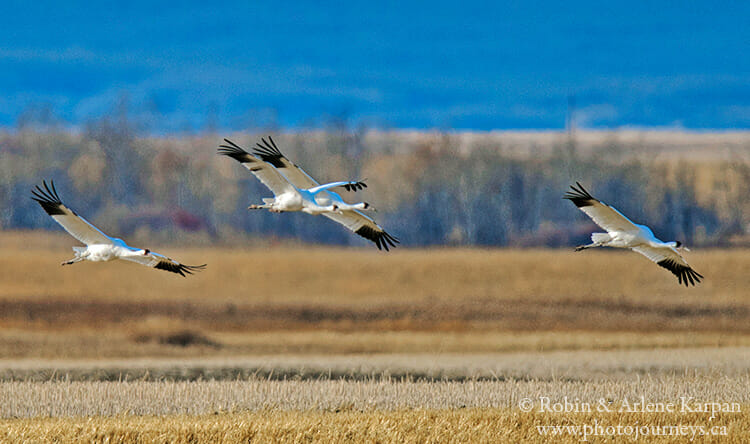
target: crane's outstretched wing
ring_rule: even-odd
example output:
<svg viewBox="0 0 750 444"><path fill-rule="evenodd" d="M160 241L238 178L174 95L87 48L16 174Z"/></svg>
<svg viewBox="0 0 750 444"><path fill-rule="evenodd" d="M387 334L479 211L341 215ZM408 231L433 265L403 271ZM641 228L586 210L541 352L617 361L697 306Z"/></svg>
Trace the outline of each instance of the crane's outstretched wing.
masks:
<svg viewBox="0 0 750 444"><path fill-rule="evenodd" d="M113 244L112 239L75 212L63 204L60 200L52 180L49 185L43 180L43 188L37 185L32 192L33 196L32 199L39 203L42 208L60 225L71 235L78 240L86 245L99 244Z"/></svg>
<svg viewBox="0 0 750 444"><path fill-rule="evenodd" d="M266 162L250 154L228 139L223 140L229 145L220 145L218 152L223 155L229 156L241 163L267 187L273 192L275 196L289 192L295 191L293 186L289 182L272 164Z"/></svg>
<svg viewBox="0 0 750 444"><path fill-rule="evenodd" d="M704 277L691 268L676 249L667 246L658 248L646 245L642 245L637 247L633 247L632 250L638 252L657 264L673 273L678 279L679 283L689 287L688 283L695 286L695 283L700 283L700 279Z"/></svg>
<svg viewBox="0 0 750 444"><path fill-rule="evenodd" d="M572 191L568 191L562 198L571 200L578 208L586 214L598 225L609 232L618 231L632 231L638 229L636 225L616 209L592 197L582 186L579 182L576 182L578 189L574 186L571 186Z"/></svg>
<svg viewBox="0 0 750 444"><path fill-rule="evenodd" d="M120 258L157 269L163 270L179 274L185 278L185 275L205 269L206 264L194 266L182 264L170 258L155 252L148 251L148 253L142 256L124 256Z"/></svg>
<svg viewBox="0 0 750 444"><path fill-rule="evenodd" d="M279 170L289 181L293 185L301 189L307 189L315 187L319 185L319 183L299 167L287 159L280 151L271 137L269 135L267 142L265 138L261 138L262 144L258 143L256 148L252 154L269 163Z"/></svg>
<svg viewBox="0 0 750 444"><path fill-rule="evenodd" d="M323 215L343 225L356 234L375 243L378 249L384 249L389 252L389 246L394 247L400 242L397 238L389 234L369 217L356 210L345 210L340 212L327 213L323 213Z"/></svg>

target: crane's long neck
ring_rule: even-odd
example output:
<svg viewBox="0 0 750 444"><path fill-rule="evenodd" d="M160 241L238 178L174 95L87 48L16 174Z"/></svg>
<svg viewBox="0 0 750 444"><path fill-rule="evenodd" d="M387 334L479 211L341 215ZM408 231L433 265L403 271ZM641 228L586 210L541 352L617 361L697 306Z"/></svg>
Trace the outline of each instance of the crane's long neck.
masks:
<svg viewBox="0 0 750 444"><path fill-rule="evenodd" d="M360 203L353 204L341 203L337 204L337 209L344 210L374 210L374 208L368 203L364 202L360 202Z"/></svg>

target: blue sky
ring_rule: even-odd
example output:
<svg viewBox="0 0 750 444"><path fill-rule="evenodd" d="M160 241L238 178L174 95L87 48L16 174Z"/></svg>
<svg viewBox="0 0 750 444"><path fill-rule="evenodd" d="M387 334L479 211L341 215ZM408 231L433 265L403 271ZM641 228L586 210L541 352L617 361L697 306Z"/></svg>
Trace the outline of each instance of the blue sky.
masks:
<svg viewBox="0 0 750 444"><path fill-rule="evenodd" d="M575 96L578 125L593 128L614 128L626 126L743 129L750 128L750 2L470 2L377 2L354 0L346 2L182 2L182 6L152 6L150 2L5 2L0 31L0 125L13 126L25 110L48 107L68 126L78 126L111 112L126 97L131 115L156 132L200 130L210 121L227 130L274 124L292 128L323 125L328 116L346 116L353 122L396 128L541 129L564 127L567 96Z"/></svg>

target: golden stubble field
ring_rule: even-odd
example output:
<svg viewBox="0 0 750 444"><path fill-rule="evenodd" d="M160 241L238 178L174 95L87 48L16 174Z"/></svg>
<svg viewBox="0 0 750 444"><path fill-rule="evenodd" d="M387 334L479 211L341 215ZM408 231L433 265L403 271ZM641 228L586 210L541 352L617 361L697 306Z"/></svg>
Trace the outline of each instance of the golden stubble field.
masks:
<svg viewBox="0 0 750 444"><path fill-rule="evenodd" d="M275 381L259 380L237 381L78 383L7 383L0 385L0 393L8 402L0 407L5 419L0 419L1 442L317 442L549 442L553 437L555 442L746 442L748 418L747 377L733 378L680 375L612 382L520 381L413 382L386 380L354 381L332 380L300 381ZM722 400L721 404L706 406L705 399Z"/></svg>
<svg viewBox="0 0 750 444"><path fill-rule="evenodd" d="M289 443L310 442L333 443L369 442L378 443L522 443L640 442L677 443L691 442L710 443L746 443L749 414L724 415L709 422L703 414L679 414L617 413L604 416L588 413L567 414L564 419L553 413L523 413L513 409L493 408L489 409L377 411L302 412L268 411L158 417L145 416L97 417L85 420L65 418L48 418L37 420L0 421L0 439L7 442L96 442L119 443L239 443L258 442Z"/></svg>

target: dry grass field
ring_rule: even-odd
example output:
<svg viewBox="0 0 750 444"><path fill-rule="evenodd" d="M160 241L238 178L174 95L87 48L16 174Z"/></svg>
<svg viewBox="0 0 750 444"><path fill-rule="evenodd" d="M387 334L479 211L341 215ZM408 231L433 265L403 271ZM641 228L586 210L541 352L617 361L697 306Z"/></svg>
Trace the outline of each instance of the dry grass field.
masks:
<svg viewBox="0 0 750 444"><path fill-rule="evenodd" d="M689 252L690 263L707 278L696 288L680 287L672 275L635 254L620 251L401 249L385 254L375 250L301 247L193 248L162 247L158 250L188 263L208 263L208 270L187 279L127 263L58 265L70 256L71 240L64 234L0 233L0 442L548 442L552 433L556 442L636 440L633 427L646 427L637 442L744 442L750 429L750 274L750 250L713 250ZM560 413L519 409L519 402L527 397L538 402L543 397L591 402L643 397L654 402L678 402L683 395L705 402L738 403L741 411L716 415L691 412ZM616 426L631 426L631 434L612 435ZM601 434L582 436L584 426ZM580 427L575 429L546 429L556 425ZM688 429L658 428L683 425Z"/></svg>
<svg viewBox="0 0 750 444"><path fill-rule="evenodd" d="M490 352L564 349L723 346L741 346L750 344L749 250L714 250L689 253L690 263L707 278L695 288L680 287L673 276L636 254L620 251L516 250L470 250L466 249L398 250L386 254L373 250L314 248L185 249L164 247L160 250L187 263L208 263L207 271L185 278L127 263L58 265L70 256L71 241L65 234L36 237L35 233L0 235L0 356L7 358L101 358L167 356L225 356L284 353Z"/></svg>
<svg viewBox="0 0 750 444"><path fill-rule="evenodd" d="M552 434L558 442L604 441L687 442L746 442L749 419L748 375L739 377L709 376L665 376L620 382L504 381L429 382L320 380L316 381L234 381L81 383L58 382L38 383L21 382L0 384L0 393L6 401L0 408L0 442L7 442L359 442L547 442ZM643 400L655 406L672 404L672 411L652 412L634 405ZM696 407L706 400L721 401L721 406L709 409ZM582 411L563 413L555 410L566 403ZM606 410L592 409L586 412L586 406L607 405Z"/></svg>

